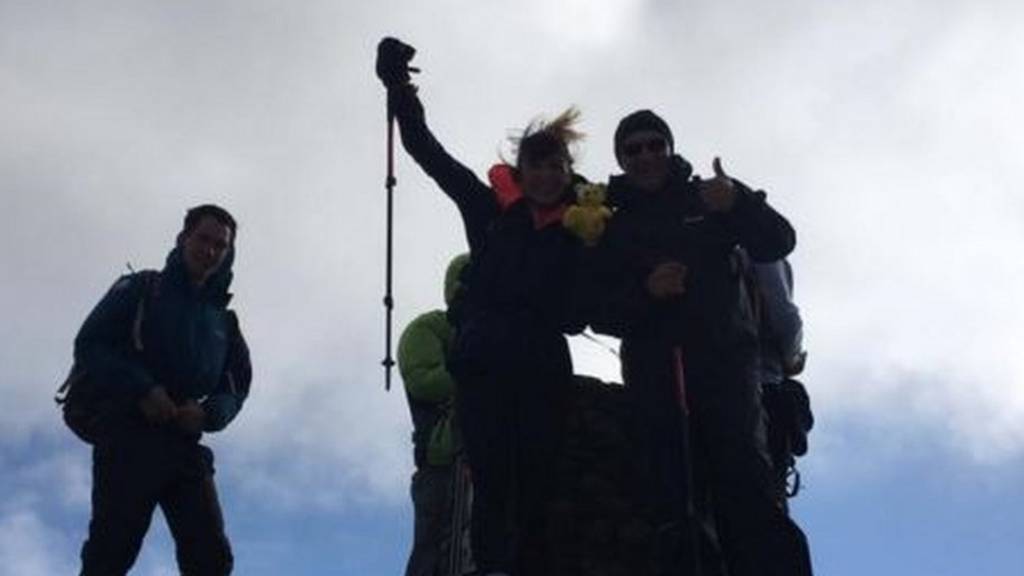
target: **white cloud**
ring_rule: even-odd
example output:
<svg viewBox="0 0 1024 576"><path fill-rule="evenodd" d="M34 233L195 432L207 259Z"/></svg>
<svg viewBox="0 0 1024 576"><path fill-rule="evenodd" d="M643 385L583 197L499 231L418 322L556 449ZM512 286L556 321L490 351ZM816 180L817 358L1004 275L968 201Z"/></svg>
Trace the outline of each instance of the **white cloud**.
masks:
<svg viewBox="0 0 1024 576"><path fill-rule="evenodd" d="M949 432L940 439L979 462L1003 463L1024 453L1024 364L1020 359L1024 270L1011 248L1021 244L1022 203L1012 191L1022 175L1015 156L1024 128L1014 111L1024 94L1013 6L904 3L849 7L799 3L754 7L723 3L676 8L663 3L525 3L512 12L450 1L438 8L397 1L370 11L326 3L285 11L266 3L131 4L55 19L42 3L1 7L0 87L8 97L0 143L2 267L8 272L0 289L0 386L12 409L0 416L0 433L11 446L63 433L49 397L68 365L74 329L129 259L137 266L159 266L186 205L213 198L234 208L241 222L236 301L255 354L257 376L252 398L233 428L217 439L221 478L278 505L340 507L366 500L403 501L409 468L408 417L400 388L385 396L378 364L383 350L383 94L372 75L373 48L380 35L394 33L418 45L423 97L438 137L480 175L493 162L508 130L573 103L582 105L587 133L580 168L595 179L615 170L609 142L618 117L641 105L661 111L673 125L679 146L705 173L717 153L738 176L769 189L772 199L796 224L802 241L794 259L812 356L808 379L821 417L887 427L894 435L936 425ZM439 305L442 267L464 244L455 210L399 149L396 334L414 314ZM615 363L585 342L574 346L582 370L612 377Z"/></svg>
<svg viewBox="0 0 1024 576"><path fill-rule="evenodd" d="M0 513L0 563L4 568L4 573L13 576L47 576L73 573L74 569L67 552L66 539L49 527L34 513L28 510Z"/></svg>
<svg viewBox="0 0 1024 576"><path fill-rule="evenodd" d="M35 509L48 505L58 505L62 508L84 510L89 508L91 490L91 469L88 458L89 450L83 445L73 450L53 449L52 445L46 445L48 449L37 458L28 460L20 464L13 462L6 466L7 470L3 485L8 493L8 502L16 506Z"/></svg>

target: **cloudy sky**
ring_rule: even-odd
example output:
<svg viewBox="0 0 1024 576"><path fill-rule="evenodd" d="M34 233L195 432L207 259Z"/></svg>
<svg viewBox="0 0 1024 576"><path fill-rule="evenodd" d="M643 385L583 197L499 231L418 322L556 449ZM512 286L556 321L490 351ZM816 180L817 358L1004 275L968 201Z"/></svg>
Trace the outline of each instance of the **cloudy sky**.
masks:
<svg viewBox="0 0 1024 576"><path fill-rule="evenodd" d="M69 364L73 335L89 310L126 265L159 268L187 206L211 200L231 208L241 223L234 301L255 354L254 394L234 426L208 440L218 454L218 477L240 574L399 574L411 536L409 420L402 393L382 391L385 118L382 91L372 72L376 41L394 34L417 46L421 91L432 127L451 152L482 175L506 148L505 138L537 115L552 116L572 103L581 107L587 134L577 166L593 180L616 171L610 141L617 119L640 106L656 109L673 125L678 149L706 174L719 154L727 171L761 188L799 231L793 261L811 356L807 376L818 418L794 513L809 535L817 572L829 576L872 574L1017 574L1024 560L1024 267L1024 197L1016 187L1024 178L1024 45L1020 41L1024 5L1009 0L814 2L527 0L516 2L352 2L0 0L0 396L0 573L21 576L73 573L89 514L89 451L63 428L50 398ZM441 303L442 267L464 244L456 210L403 153L398 153L396 326ZM156 520L134 574L173 574L173 551L162 520ZM578 371L618 380L614 357L585 342L573 346Z"/></svg>

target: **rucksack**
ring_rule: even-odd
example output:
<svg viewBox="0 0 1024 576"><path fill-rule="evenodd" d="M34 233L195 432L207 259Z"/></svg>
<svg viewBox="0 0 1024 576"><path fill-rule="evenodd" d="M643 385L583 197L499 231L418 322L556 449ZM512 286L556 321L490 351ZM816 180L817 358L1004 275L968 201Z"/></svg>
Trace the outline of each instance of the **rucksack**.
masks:
<svg viewBox="0 0 1024 576"><path fill-rule="evenodd" d="M103 392L86 369L76 362L72 366L68 375L58 389L54 399L57 405L61 407L63 420L69 429L84 442L94 444L113 422L128 416L134 411L133 400L111 397ZM146 270L133 274L129 281L143 283L132 320L130 350L132 354L141 354L143 350L142 331L147 302L153 298L159 283L160 271Z"/></svg>
<svg viewBox="0 0 1024 576"><path fill-rule="evenodd" d="M796 465L796 458L806 455L808 449L807 436L814 424L814 420L810 405L810 399L803 384L797 380L788 378L779 383L763 384L762 389L762 403L768 418L767 428L768 446L773 464L786 481L786 495L790 497L796 496L801 487L801 477Z"/></svg>

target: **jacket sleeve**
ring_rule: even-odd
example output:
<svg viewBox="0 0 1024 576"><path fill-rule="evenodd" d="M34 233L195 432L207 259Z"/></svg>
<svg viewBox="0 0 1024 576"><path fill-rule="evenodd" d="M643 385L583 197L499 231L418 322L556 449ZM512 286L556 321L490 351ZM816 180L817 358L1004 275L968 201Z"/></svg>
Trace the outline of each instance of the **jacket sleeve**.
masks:
<svg viewBox="0 0 1024 576"><path fill-rule="evenodd" d="M412 398L429 403L442 403L451 398L455 389L455 383L446 366L446 353L447 345L442 336L444 327L433 326L432 323L447 321L443 314L428 315L419 316L408 326L400 338L398 350L398 365L406 389Z"/></svg>
<svg viewBox="0 0 1024 576"><path fill-rule="evenodd" d="M449 154L437 140L426 124L423 108L413 86L408 84L390 89L388 93L389 103L398 123L403 146L418 164L439 186L445 194L455 202L462 216L470 248L474 253L480 247L488 226L499 210L493 191L476 177L474 173Z"/></svg>
<svg viewBox="0 0 1024 576"><path fill-rule="evenodd" d="M158 383L146 367L140 353L133 347L133 326L141 300L144 296L145 285L143 279L137 274L122 276L110 289L90 313L77 334L74 344L74 356L76 364L80 365L92 378L96 385L110 394L135 399L141 398Z"/></svg>
<svg viewBox="0 0 1024 576"><path fill-rule="evenodd" d="M790 266L784 259L777 262L754 264L754 271L756 275L758 289L761 295L763 311L769 333L769 339L785 362L789 362L802 351L802 321L799 311L792 298L792 275Z"/></svg>
<svg viewBox="0 0 1024 576"><path fill-rule="evenodd" d="M604 281L603 286L605 292L595 310L594 319L591 326L595 332L622 338L638 332L648 334L657 333L669 338L674 337L676 332L672 330L673 320L678 317L681 304L679 298L668 298L664 300L657 300L648 293L644 285L645 278L629 277L623 275Z"/></svg>
<svg viewBox="0 0 1024 576"><path fill-rule="evenodd" d="M753 191L741 182L733 180L736 186L737 198L734 206L727 216L727 221L737 237L739 245L743 247L754 262L770 262L784 258L792 251L796 243L796 234L789 222L766 202L766 194L762 191Z"/></svg>
<svg viewBox="0 0 1024 576"><path fill-rule="evenodd" d="M593 266L597 277L598 293L593 296L593 313L591 327L596 332L621 338L638 331L649 333L660 328L672 315L677 303L676 299L657 300L648 293L645 284L647 276L654 270L654 261L637 254L619 228L613 221L594 254L596 262Z"/></svg>
<svg viewBox="0 0 1024 576"><path fill-rule="evenodd" d="M216 390L202 401L201 405L205 413L204 430L208 432L216 432L222 430L231 422L241 409L249 394L252 377L250 351L240 329L236 314L232 311L228 311L229 332L231 339L223 373Z"/></svg>

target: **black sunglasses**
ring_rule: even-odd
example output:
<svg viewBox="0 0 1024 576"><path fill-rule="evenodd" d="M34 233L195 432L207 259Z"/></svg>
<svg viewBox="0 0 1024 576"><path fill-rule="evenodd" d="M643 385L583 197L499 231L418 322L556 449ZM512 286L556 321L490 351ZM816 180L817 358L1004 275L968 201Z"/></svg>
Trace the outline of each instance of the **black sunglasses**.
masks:
<svg viewBox="0 0 1024 576"><path fill-rule="evenodd" d="M663 138L653 138L640 142L632 142L623 146L622 150L624 155L628 157L634 157L639 155L644 149L653 154L661 154L665 152L667 148L667 141Z"/></svg>

